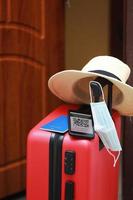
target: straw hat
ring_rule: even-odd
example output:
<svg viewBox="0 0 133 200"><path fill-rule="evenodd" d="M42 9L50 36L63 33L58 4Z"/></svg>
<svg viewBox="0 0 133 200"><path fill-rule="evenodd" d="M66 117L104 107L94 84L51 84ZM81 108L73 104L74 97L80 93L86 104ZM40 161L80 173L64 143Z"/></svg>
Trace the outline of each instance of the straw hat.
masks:
<svg viewBox="0 0 133 200"><path fill-rule="evenodd" d="M61 99L66 102L77 104L89 104L90 102L89 89L88 90L89 81L94 80L98 77L102 77L108 80L113 83L113 96L112 107L123 115L129 116L133 115L133 87L129 86L126 82L130 74L130 69L128 65L116 58L111 56L97 56L92 59L85 65L81 71L79 70L65 70L55 74L49 79L48 84L49 88L52 92L54 94ZM107 87L103 88L106 97L106 93Z"/></svg>

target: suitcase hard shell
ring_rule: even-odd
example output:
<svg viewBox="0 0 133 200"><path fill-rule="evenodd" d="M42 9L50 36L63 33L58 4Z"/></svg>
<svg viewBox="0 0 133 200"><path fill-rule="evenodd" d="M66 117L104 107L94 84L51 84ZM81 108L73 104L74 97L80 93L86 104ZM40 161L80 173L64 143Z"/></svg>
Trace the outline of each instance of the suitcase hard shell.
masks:
<svg viewBox="0 0 133 200"><path fill-rule="evenodd" d="M105 148L99 149L99 139L97 135L92 140L73 137L67 133L64 135L55 134L51 132L40 130L40 127L45 124L61 115L67 115L69 110L75 110L79 107L71 105L62 105L50 114L45 118L36 126L31 130L28 137L27 148L27 200L108 200L118 200L118 184L119 162L117 163L116 167L113 167L113 159L108 153ZM113 112L112 116L119 136L120 136L121 120L120 116L117 112ZM66 172L66 159L69 166L69 173ZM71 164L74 171L70 171ZM71 163L71 159L74 161Z"/></svg>

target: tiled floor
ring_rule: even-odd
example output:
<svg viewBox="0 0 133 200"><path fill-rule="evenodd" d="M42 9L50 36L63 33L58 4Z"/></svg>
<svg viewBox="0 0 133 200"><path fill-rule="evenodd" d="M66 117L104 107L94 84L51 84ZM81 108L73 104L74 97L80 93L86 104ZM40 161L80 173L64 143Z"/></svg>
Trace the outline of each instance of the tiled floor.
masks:
<svg viewBox="0 0 133 200"><path fill-rule="evenodd" d="M11 196L9 196L3 199L4 200L26 200L25 193L26 192L22 192Z"/></svg>
<svg viewBox="0 0 133 200"><path fill-rule="evenodd" d="M18 197L13 199L13 198L9 200L26 200L26 197L24 195L23 197ZM122 200L121 194L119 197L119 200Z"/></svg>
<svg viewBox="0 0 133 200"><path fill-rule="evenodd" d="M17 198L13 199L15 200L26 200L26 198L24 197L19 197Z"/></svg>

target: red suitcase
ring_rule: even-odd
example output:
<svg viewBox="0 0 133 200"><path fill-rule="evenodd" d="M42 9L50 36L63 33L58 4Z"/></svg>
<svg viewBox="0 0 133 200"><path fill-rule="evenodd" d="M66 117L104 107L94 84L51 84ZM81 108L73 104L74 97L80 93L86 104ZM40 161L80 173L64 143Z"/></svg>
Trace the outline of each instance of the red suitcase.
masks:
<svg viewBox="0 0 133 200"><path fill-rule="evenodd" d="M78 138L71 136L67 133L65 135L61 135L46 131L41 130L40 127L45 124L61 115L67 115L70 109L76 110L78 106L67 105L63 105L58 108L50 114L44 119L36 126L32 129L28 137L27 150L27 200L118 200L118 183L119 161L116 166L117 167L113 167L113 161L112 157L108 154L105 148L99 149L99 137L95 134L95 138L90 140L88 139ZM121 120L120 115L114 111L112 116L118 133L120 135ZM69 168L72 167L72 173L66 173L66 158L68 162Z"/></svg>

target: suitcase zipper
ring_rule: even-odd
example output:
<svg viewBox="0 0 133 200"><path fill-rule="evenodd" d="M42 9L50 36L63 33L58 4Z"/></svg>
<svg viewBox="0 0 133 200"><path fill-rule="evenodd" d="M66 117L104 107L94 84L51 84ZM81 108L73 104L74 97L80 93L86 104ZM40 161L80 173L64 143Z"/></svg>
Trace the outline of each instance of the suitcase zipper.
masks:
<svg viewBox="0 0 133 200"><path fill-rule="evenodd" d="M61 182L62 176L61 178L62 170L62 145L64 136L58 134L52 133L51 135L49 149L49 200L61 200Z"/></svg>

